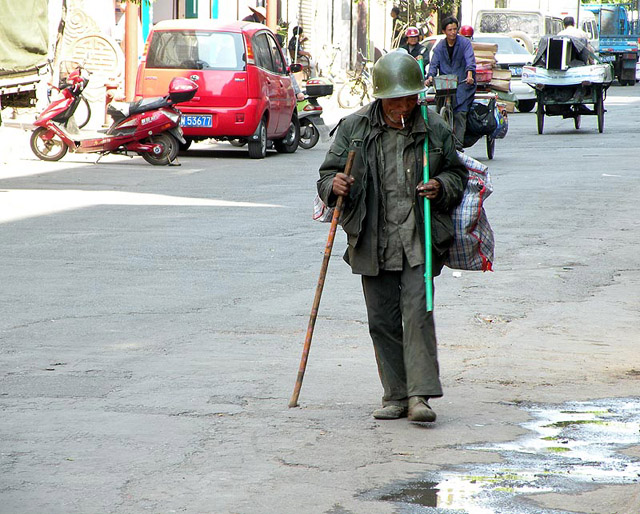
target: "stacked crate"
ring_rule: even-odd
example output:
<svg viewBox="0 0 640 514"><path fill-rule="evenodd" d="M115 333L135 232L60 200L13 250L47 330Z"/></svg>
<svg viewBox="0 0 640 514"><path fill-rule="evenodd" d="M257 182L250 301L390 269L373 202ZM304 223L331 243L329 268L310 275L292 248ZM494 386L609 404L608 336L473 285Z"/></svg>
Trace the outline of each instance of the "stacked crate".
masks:
<svg viewBox="0 0 640 514"><path fill-rule="evenodd" d="M503 69L498 66L495 55L498 49L497 44L472 42L476 63L476 79L479 91L492 91L497 93L510 91L511 70L507 69ZM502 99L500 103L505 104L507 112L513 112L515 108L515 103L508 101Z"/></svg>

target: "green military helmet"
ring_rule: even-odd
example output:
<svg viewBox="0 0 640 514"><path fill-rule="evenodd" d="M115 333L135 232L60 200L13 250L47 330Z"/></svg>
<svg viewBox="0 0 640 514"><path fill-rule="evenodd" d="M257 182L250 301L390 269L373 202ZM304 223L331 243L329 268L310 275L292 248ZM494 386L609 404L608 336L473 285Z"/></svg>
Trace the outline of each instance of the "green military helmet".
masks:
<svg viewBox="0 0 640 514"><path fill-rule="evenodd" d="M417 94L426 90L420 64L405 49L397 49L385 55L378 60L373 68L373 96L378 99L397 98Z"/></svg>

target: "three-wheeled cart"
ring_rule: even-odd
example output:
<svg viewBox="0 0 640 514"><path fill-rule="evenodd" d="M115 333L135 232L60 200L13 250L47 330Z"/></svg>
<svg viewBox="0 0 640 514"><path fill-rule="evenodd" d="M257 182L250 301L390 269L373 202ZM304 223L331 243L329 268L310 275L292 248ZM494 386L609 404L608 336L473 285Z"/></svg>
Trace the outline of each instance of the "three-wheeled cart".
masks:
<svg viewBox="0 0 640 514"><path fill-rule="evenodd" d="M613 67L607 63L601 63L589 49L585 40L568 36L546 37L541 40L533 65L523 67L522 81L535 88L537 101L537 128L540 135L544 131L544 116L560 116L573 119L575 128L580 129L582 116L589 115L597 116L597 126L600 134L604 129L604 101L607 90L613 80Z"/></svg>
<svg viewBox="0 0 640 514"><path fill-rule="evenodd" d="M597 115L597 126L600 134L604 131L604 100L608 86L604 84L580 84L582 85L549 86L536 90L537 106L537 126L539 135L543 133L544 125L544 116L561 116L565 118L573 118L575 129L579 129L581 125L581 118L585 115ZM591 108L586 105L591 105Z"/></svg>

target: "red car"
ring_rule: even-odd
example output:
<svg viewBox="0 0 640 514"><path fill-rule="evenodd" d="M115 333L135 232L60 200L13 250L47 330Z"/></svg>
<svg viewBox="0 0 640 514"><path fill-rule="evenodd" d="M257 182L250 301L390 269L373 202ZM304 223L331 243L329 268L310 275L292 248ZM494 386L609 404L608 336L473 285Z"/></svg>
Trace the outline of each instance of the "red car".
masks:
<svg viewBox="0 0 640 514"><path fill-rule="evenodd" d="M296 111L296 101L288 66L273 32L264 25L242 21L221 24L211 20L181 19L160 22L154 26L148 38L146 50L139 67L136 83L136 96L141 97L152 97L165 95L170 80L176 76L186 77L198 83L198 91L192 100L179 106L183 114L181 124L187 143L185 150L192 141L210 138L234 141L247 142L250 158L265 158L268 139L278 152L293 153L298 147L300 127Z"/></svg>

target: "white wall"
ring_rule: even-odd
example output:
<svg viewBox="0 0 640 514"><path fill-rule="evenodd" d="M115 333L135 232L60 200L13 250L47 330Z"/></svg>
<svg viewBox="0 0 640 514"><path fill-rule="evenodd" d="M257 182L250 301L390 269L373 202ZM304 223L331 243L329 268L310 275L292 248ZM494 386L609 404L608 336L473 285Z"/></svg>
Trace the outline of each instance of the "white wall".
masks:
<svg viewBox="0 0 640 514"><path fill-rule="evenodd" d="M153 4L153 17L152 21L154 24L160 21L169 20L174 18L173 0L156 0Z"/></svg>

